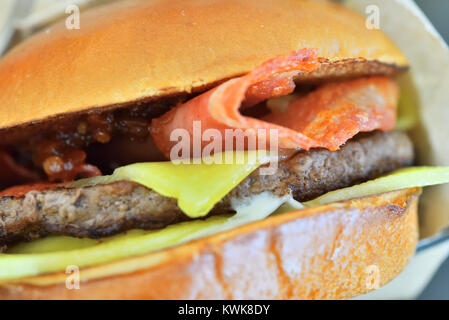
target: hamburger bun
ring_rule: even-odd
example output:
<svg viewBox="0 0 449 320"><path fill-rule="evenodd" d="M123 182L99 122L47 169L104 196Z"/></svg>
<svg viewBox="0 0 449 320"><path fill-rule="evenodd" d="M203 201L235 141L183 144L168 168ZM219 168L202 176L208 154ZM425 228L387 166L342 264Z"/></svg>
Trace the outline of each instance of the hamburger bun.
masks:
<svg viewBox="0 0 449 320"><path fill-rule="evenodd" d="M12 127L19 127L66 115L95 109L114 108L139 101L147 101L171 95L203 90L220 81L246 73L272 57L284 55L301 48L318 48L322 66L310 74L299 75L302 81L342 76L346 77L368 75L392 75L407 67L407 61L391 40L379 30L367 30L364 18L338 4L288 0L270 1L248 0L214 1L185 1L181 0L153 1L132 0L119 2L88 11L81 15L81 26L79 30L67 30L64 21L45 30L25 41L9 52L0 62L0 132Z"/></svg>

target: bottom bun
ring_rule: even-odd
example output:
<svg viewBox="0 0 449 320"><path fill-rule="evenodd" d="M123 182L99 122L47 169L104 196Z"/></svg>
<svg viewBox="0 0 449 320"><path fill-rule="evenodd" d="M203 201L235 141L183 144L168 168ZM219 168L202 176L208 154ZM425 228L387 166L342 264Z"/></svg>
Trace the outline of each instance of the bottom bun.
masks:
<svg viewBox="0 0 449 320"><path fill-rule="evenodd" d="M0 299L335 299L348 298L368 292L389 282L403 269L414 252L418 238L417 206L420 189L416 188L396 191L374 196L366 197L278 215L225 232L156 252L102 265L81 269L80 274L81 280L79 289L66 288L67 273L57 273L20 279L0 284Z"/></svg>

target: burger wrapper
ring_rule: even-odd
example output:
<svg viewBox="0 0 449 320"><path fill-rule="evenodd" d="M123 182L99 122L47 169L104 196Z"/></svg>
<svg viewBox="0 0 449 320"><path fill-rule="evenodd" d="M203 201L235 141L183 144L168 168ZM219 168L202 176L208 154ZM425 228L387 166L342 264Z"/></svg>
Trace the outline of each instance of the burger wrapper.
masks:
<svg viewBox="0 0 449 320"><path fill-rule="evenodd" d="M417 122L409 132L415 144L418 165L449 165L449 51L448 47L428 20L412 0L344 0L343 4L368 17L374 8L369 6L377 6L379 13L379 26L398 46L407 57L410 64L410 70L400 78L401 89L401 99L400 108L406 108L406 113ZM420 201L419 215L420 225L421 247L401 274L387 285L366 295L361 296L357 299L410 299L417 298L431 279L449 253L449 240L440 242L426 248L425 244L441 236L440 232L449 226L449 185L425 188Z"/></svg>
<svg viewBox="0 0 449 320"><path fill-rule="evenodd" d="M416 126L409 131L416 147L418 165L449 165L449 49L437 32L415 3L410 0L345 0L344 4L366 16L374 11L372 6L377 6L379 14L379 27L389 35L407 57L410 63L410 70L400 80L402 91L402 102L409 111L418 115ZM449 225L449 184L436 187L426 188L421 198L420 217L420 232L422 238L434 235Z"/></svg>

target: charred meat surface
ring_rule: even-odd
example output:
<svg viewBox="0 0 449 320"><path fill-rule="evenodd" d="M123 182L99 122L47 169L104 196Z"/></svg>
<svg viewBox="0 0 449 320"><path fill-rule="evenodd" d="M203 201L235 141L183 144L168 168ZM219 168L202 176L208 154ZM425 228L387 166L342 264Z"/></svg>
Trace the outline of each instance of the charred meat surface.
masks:
<svg viewBox="0 0 449 320"><path fill-rule="evenodd" d="M133 228L154 229L189 219L180 210L175 199L165 197L136 183L125 181L120 181L113 184L79 188L59 188L42 191L30 191L22 198L6 197L0 198L0 244L36 238L51 234L69 235L79 237L97 237L110 235ZM329 191L345 187L374 178L398 168L413 164L413 145L405 133L397 132L383 133L375 132L357 136L344 145L340 150L332 152L322 149L316 149L308 152L298 151L280 162L274 175L260 175L260 169L253 172L214 207L210 214L233 213L231 203L233 199L241 199L267 191L280 195L291 192L298 201L310 200Z"/></svg>

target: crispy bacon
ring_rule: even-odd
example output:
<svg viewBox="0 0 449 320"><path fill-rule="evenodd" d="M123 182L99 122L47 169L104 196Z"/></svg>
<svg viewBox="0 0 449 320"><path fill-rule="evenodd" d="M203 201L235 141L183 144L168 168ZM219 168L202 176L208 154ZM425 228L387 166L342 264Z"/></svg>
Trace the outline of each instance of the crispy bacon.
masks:
<svg viewBox="0 0 449 320"><path fill-rule="evenodd" d="M378 129L386 131L392 129L395 123L398 88L394 81L384 77L373 77L338 83L324 85L306 96L298 98L290 102L285 112L273 112L260 119L243 116L240 112L241 108L249 107L269 98L277 97L291 93L295 87L293 79L298 72L312 72L318 65L317 50L303 49L292 53L285 57L279 57L266 62L243 77L232 79L185 103L174 108L159 118L153 119L150 130L154 140L159 149L167 156L177 141L170 141L170 135L176 129L184 129L190 134L191 146L193 148L193 121L200 121L202 133L209 129L217 129L225 140L225 129L276 129L280 148L301 148L307 150L313 147L322 147L332 150L336 150L358 132ZM257 136L257 130L251 130L248 134ZM270 136L268 132L263 138L269 141ZM203 148L210 142L202 141Z"/></svg>
<svg viewBox="0 0 449 320"><path fill-rule="evenodd" d="M51 182L60 181L70 181L74 180L77 176L81 176L85 178L99 176L103 173L95 166L85 163L86 159L86 152L81 150L72 150L63 157L57 156L51 156L45 159L43 163L43 168Z"/></svg>
<svg viewBox="0 0 449 320"><path fill-rule="evenodd" d="M0 150L0 187L4 187L13 183L21 183L32 182L36 181L41 178L37 173L23 166L19 165L9 153L5 150Z"/></svg>
<svg viewBox="0 0 449 320"><path fill-rule="evenodd" d="M20 185L11 187L4 190L0 191L0 197L6 197L4 196L14 197L18 198L23 197L30 191L40 191L53 189L59 187L69 186L73 181L69 182L59 183L53 183L43 182L24 185Z"/></svg>
<svg viewBox="0 0 449 320"><path fill-rule="evenodd" d="M309 147L323 147L332 151L336 150L343 144L359 132L369 132L377 129L387 131L393 129L396 121L396 106L399 92L398 87L394 81L386 77L370 77L349 81L325 84L304 97L291 101L284 112L274 112L262 118L263 120L272 123L291 129L313 139L315 144Z"/></svg>
<svg viewBox="0 0 449 320"><path fill-rule="evenodd" d="M65 181L61 183L54 183L46 181L41 181L42 177L36 172L18 164L10 154L4 150L0 150L0 179L1 187L5 187L12 184L20 184L0 191L0 197L6 196L17 197L22 197L28 192L34 190L45 190L68 185L72 183L76 176L89 177L101 175L100 171L97 167L85 163L86 156L84 151L75 151L70 154L69 161L62 162L58 157L53 157L56 163L64 164L64 168L54 164L49 164L52 171L49 177L49 181ZM46 162L51 162L51 159Z"/></svg>
<svg viewBox="0 0 449 320"><path fill-rule="evenodd" d="M4 190L0 191L0 197L6 196L17 197L23 197L28 191L35 190L45 190L67 185L67 183L63 183L57 184L45 182L36 182L43 178L38 173L18 164L8 152L4 150L0 150L0 180L3 186L20 183L28 183L33 182L30 184L13 186Z"/></svg>

